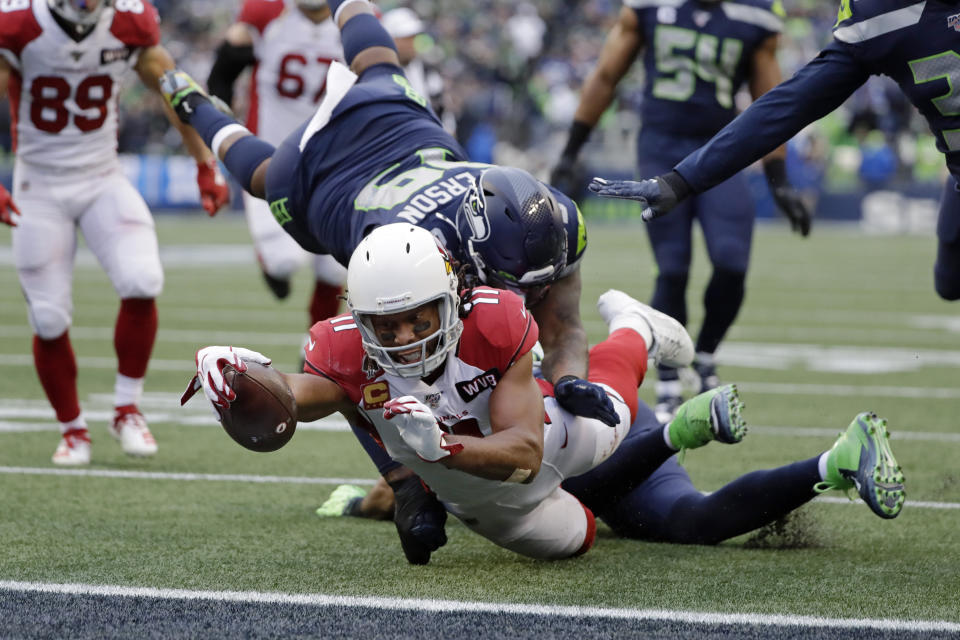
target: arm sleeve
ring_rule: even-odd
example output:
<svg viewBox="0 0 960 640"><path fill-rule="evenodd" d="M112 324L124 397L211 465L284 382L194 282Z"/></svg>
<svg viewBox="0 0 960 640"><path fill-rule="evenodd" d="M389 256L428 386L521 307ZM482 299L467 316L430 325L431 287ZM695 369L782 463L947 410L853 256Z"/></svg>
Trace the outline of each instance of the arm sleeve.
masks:
<svg viewBox="0 0 960 640"><path fill-rule="evenodd" d="M695 193L700 193L722 182L784 143L806 126L836 109L860 86L867 80L869 74L849 51L834 42L789 79L762 96L702 147L685 158L675 168Z"/></svg>
<svg viewBox="0 0 960 640"><path fill-rule="evenodd" d="M255 58L252 45L242 46L237 46L225 41L218 48L216 58L212 67L207 83L209 93L223 100L226 104L231 105L233 100L233 87L236 80L246 67L255 64Z"/></svg>

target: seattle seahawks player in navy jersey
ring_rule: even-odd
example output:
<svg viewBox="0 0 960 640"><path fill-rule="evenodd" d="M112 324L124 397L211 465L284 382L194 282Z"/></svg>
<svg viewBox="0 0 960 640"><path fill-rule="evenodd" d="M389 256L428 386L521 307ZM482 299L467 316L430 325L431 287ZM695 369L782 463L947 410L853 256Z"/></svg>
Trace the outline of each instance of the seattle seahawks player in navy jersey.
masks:
<svg viewBox="0 0 960 640"><path fill-rule="evenodd" d="M703 192L759 158L809 124L836 109L872 75L886 75L893 79L926 119L950 170L943 193L937 226L938 250L934 271L935 290L944 300L960 300L960 162L960 4L955 0L925 0L917 3L894 0L842 0L831 43L790 79L766 94L701 148L689 154L670 171L640 182L595 179L589 188L602 196L627 198L643 202L645 221L664 215L688 197Z"/></svg>
<svg viewBox="0 0 960 640"><path fill-rule="evenodd" d="M638 172L643 175L663 173L729 123L737 114L733 96L746 84L755 99L781 80L776 54L783 13L778 0L625 0L619 18L608 36L596 67L585 81L569 138L553 177L554 184L571 191L576 157L588 134L614 99L616 86L638 56L643 60L645 78L638 143ZM651 305L687 324L686 292L692 255L692 227L695 218L700 224L714 271L704 295L705 314L696 344L697 356L694 366L700 378L701 392L718 385L713 356L738 313L744 298L755 211L745 177L736 175L686 202L674 216L649 224L647 230L658 269ZM764 159L764 167L775 200L797 231L806 236L810 227L810 212L786 180L785 147L780 146ZM678 370L660 366L656 410L659 421L668 422L682 402Z"/></svg>

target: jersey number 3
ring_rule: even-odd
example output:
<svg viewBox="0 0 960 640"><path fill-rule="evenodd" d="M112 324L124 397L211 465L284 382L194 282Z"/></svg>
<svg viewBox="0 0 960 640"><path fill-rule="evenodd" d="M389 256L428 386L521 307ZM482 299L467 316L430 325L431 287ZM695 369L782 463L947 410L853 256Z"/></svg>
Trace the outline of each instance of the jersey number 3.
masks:
<svg viewBox="0 0 960 640"><path fill-rule="evenodd" d="M940 79L946 79L949 91L943 95L930 99L942 116L960 116L960 55L951 50L942 53L908 62L915 84L920 84ZM940 130L948 150L953 151L960 149L960 130Z"/></svg>
<svg viewBox="0 0 960 640"><path fill-rule="evenodd" d="M694 94L697 78L715 83L717 103L725 109L733 108L733 78L743 50L743 43L740 39L726 38L721 41L716 36L681 27L658 25L654 37L654 43L657 71L652 90L654 97L674 101L686 101Z"/></svg>

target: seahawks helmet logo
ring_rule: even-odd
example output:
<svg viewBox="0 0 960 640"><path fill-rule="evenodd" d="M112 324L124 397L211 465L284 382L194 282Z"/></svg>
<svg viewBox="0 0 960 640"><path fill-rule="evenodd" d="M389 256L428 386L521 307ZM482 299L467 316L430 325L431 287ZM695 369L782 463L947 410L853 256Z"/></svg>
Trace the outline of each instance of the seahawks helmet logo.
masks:
<svg viewBox="0 0 960 640"><path fill-rule="evenodd" d="M466 220L471 232L471 236L470 240L477 241L484 241L490 236L490 225L486 213L486 202L476 183L468 190L461 205L460 210L461 217Z"/></svg>

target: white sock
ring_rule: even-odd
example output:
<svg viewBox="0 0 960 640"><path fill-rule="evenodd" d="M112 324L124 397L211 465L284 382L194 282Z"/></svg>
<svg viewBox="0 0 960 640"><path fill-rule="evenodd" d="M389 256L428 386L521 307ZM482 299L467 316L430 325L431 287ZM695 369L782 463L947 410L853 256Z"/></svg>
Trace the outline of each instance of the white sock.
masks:
<svg viewBox="0 0 960 640"><path fill-rule="evenodd" d="M681 380L668 380L666 381L657 381L655 385L655 392L658 397L665 396L681 396L683 390Z"/></svg>
<svg viewBox="0 0 960 640"><path fill-rule="evenodd" d="M611 334L615 331L622 328L628 328L634 330L640 335L644 342L648 352L652 351L654 343L652 330L649 324L645 319L638 315L632 314L621 314L613 319L609 327L609 333Z"/></svg>
<svg viewBox="0 0 960 640"><path fill-rule="evenodd" d="M711 366L715 364L715 354L711 353L703 352L696 352L694 360L695 363L707 366Z"/></svg>
<svg viewBox="0 0 960 640"><path fill-rule="evenodd" d="M138 404L142 395L144 384L144 378L131 378L118 373L116 377L115 390L115 406L123 406L133 404Z"/></svg>
<svg viewBox="0 0 960 640"><path fill-rule="evenodd" d="M821 480L826 480L827 474L827 461L829 452L824 452L820 457L818 463L818 470Z"/></svg>
<svg viewBox="0 0 960 640"><path fill-rule="evenodd" d="M662 433L663 433L663 437L666 444L671 450L677 451L679 450L672 442L669 435L669 423L664 425Z"/></svg>
<svg viewBox="0 0 960 640"><path fill-rule="evenodd" d="M86 430L88 427L82 412L77 417L69 422L60 422L60 432L63 434L72 429L81 429Z"/></svg>

